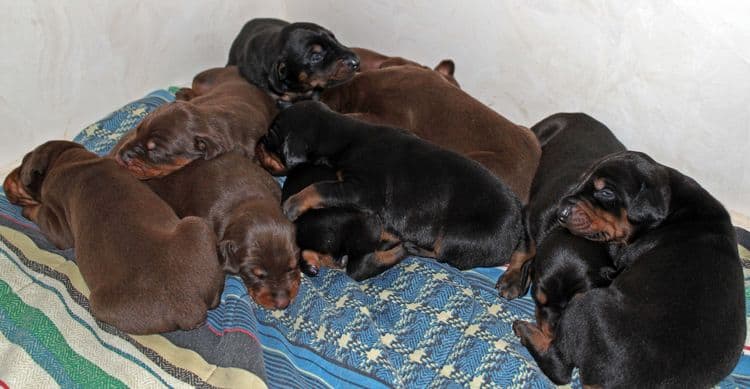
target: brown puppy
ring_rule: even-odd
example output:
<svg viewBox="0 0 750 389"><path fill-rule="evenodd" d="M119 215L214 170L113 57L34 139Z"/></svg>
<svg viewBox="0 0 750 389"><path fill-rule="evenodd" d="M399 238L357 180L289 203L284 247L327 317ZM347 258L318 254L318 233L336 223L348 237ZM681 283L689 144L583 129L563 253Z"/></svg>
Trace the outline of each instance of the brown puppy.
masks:
<svg viewBox="0 0 750 389"><path fill-rule="evenodd" d="M246 82L240 75L236 66L224 68L215 68L203 72L194 77L192 90L185 88L179 92L177 101L159 107L145 118L136 129L125 135L109 154L140 179L166 176L196 159L211 159L229 150L239 149L249 158L253 158L256 141L265 133L276 112L275 103L265 92Z"/></svg>
<svg viewBox="0 0 750 389"><path fill-rule="evenodd" d="M101 158L83 148L80 144L64 141L51 141L40 146L25 156L20 167L15 169L5 180L4 189L13 203L25 206L22 214L36 223L51 242L61 249L75 247L78 267L90 291L91 313L98 319L131 334L149 334L197 327L205 321L207 310L219 304L224 277L216 255L215 236L203 219L190 217L180 220L166 203L140 182L110 159Z"/></svg>
<svg viewBox="0 0 750 389"><path fill-rule="evenodd" d="M198 216L206 219L213 228L218 238L219 258L227 272L240 275L253 299L266 308L286 308L297 294L300 283L299 250L295 242L294 226L281 211L281 188L269 173L246 157L236 152L229 152L211 160L197 160L169 176L159 179L148 180L147 184L173 208L179 216Z"/></svg>
<svg viewBox="0 0 750 389"><path fill-rule="evenodd" d="M337 112L349 114L366 121L410 130L420 137L447 149L464 155L480 163L505 182L523 203L527 202L530 188L541 154L540 146L534 134L527 128L514 124L460 89L447 78L447 73L452 77L452 66L434 71L407 60L363 53L362 49L356 49L359 56L364 56L363 68L374 69L357 74L349 83L325 90L321 100Z"/></svg>
<svg viewBox="0 0 750 389"><path fill-rule="evenodd" d="M357 72L366 72L383 68L406 65L414 66L429 69L429 68L411 60L401 57L390 57L380 53L368 49L355 47L350 49L360 57L360 66ZM460 86L454 77L455 65L451 59L443 59L433 70L437 72L448 81L458 87Z"/></svg>

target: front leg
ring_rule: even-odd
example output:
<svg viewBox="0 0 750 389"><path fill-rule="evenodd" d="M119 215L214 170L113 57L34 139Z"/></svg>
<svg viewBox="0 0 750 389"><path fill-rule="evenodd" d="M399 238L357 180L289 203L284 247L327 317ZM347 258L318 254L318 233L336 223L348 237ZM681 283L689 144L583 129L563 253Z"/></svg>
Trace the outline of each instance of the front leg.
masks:
<svg viewBox="0 0 750 389"><path fill-rule="evenodd" d="M293 221L297 219L300 215L311 209L317 209L331 207L347 207L362 208L359 202L361 198L355 186L348 182L334 181L322 181L308 186L286 200L283 206L284 213Z"/></svg>
<svg viewBox="0 0 750 389"><path fill-rule="evenodd" d="M63 250L74 247L74 241L70 230L66 222L58 218L56 214L47 207L42 205L24 207L23 211L23 215L38 225L45 237L59 249Z"/></svg>

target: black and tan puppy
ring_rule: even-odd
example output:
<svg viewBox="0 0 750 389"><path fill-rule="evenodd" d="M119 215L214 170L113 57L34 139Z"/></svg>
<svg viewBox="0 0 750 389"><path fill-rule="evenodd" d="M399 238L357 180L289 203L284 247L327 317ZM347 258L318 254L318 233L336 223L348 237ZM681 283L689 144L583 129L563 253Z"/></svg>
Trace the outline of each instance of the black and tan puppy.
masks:
<svg viewBox="0 0 750 389"><path fill-rule="evenodd" d="M273 172L282 173L300 164L310 162L330 165L340 173L340 180L320 182L309 186L288 199L284 204L285 213L293 220L311 209L334 207L351 207L378 215L383 223L384 238L391 237L391 245L374 256L376 265L382 269L393 266L408 253L434 258L461 269L505 264L513 257L528 257L520 200L502 182L477 163L453 152L440 148L401 129L369 124L334 112L319 102L303 102L294 105L279 114L257 149L259 161Z"/></svg>
<svg viewBox="0 0 750 389"><path fill-rule="evenodd" d="M251 83L266 91L283 106L301 99L316 99L320 90L348 81L353 77L359 66L359 59L355 53L337 41L333 33L318 25L311 23L289 23L278 19L258 18L246 23L232 44L227 65L237 65L242 75Z"/></svg>
<svg viewBox="0 0 750 389"><path fill-rule="evenodd" d="M295 243L294 225L282 214L280 203L280 187L269 173L240 153L230 152L211 160L197 160L169 176L159 179L148 180L147 184L181 216L198 216L206 219L213 228L218 238L219 258L228 274L237 274L242 278L252 298L261 305L268 308L286 308L296 296L300 283L300 270L298 264L298 249Z"/></svg>
<svg viewBox="0 0 750 389"><path fill-rule="evenodd" d="M700 388L714 385L731 372L740 357L746 331L743 280L735 235L728 213L721 204L693 180L673 169L657 163L643 153L621 152L605 157L595 164L561 202L557 215L572 233L594 241L620 244L613 258L619 273L610 286L591 290L573 299L567 307L558 325L555 338L551 339L530 322L514 322L514 329L547 376L559 384L569 382L573 368L578 366L583 385L599 385L606 388L644 388L649 387Z"/></svg>
<svg viewBox="0 0 750 389"><path fill-rule="evenodd" d="M61 249L75 247L77 265L90 291L90 303L93 316L128 333L145 334L195 328L205 321L207 310L219 304L224 281L224 276L216 254L216 238L204 219L192 217L179 219L171 208L146 186L110 159L101 158L76 143L65 141L52 141L41 145L25 156L21 165L5 179L4 188L10 201L23 206L23 215L35 222L52 243Z"/></svg>
<svg viewBox="0 0 750 389"><path fill-rule="evenodd" d="M302 270L309 275L317 275L319 267L346 268L349 275L355 279L366 279L372 272L376 274L386 269L380 269L374 257L378 251L388 250L389 240L381 244L383 232L382 224L378 215L349 207L331 207L333 208L311 209L295 219L297 245L302 249ZM339 180L336 170L331 167L306 163L294 167L287 175L282 192L282 202L310 185L320 182Z"/></svg>
<svg viewBox="0 0 750 389"><path fill-rule="evenodd" d="M579 113L563 113L550 116L531 128L543 146L539 168L532 182L530 200L527 208L528 226L531 238L536 242L537 253L531 266L532 294L535 301L537 325L550 337L554 337L554 329L564 309L573 297L594 287L601 287L609 284L612 267L612 262L605 244L573 235L560 225L557 213L559 201L579 180L581 176L598 160L606 155L626 150L606 126L585 114Z"/></svg>

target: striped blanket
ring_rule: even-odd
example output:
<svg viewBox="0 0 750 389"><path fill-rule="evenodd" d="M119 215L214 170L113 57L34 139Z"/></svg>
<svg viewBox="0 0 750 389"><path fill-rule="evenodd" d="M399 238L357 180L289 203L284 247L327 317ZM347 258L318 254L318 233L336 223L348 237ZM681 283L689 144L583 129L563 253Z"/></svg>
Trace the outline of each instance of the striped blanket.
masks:
<svg viewBox="0 0 750 389"><path fill-rule="evenodd" d="M79 273L72 250L57 251L27 219L0 192L0 387L123 387L256 387L289 388L359 387L495 387L542 388L553 387L512 333L511 324L515 319L533 319L533 303L529 296L509 302L498 297L493 285L503 269L491 268L463 272L432 261L412 257L373 280L357 283L340 271L324 269L318 277L304 277L298 298L287 310L267 310L253 303L238 277L227 277L221 305L209 313L208 323L199 329L147 336L131 336L96 320L89 314L88 290ZM122 135L158 105L173 100L173 90L160 90L128 105L83 130L75 139L100 155L106 153ZM744 355L734 373L721 382L720 387L746 387L750 385L750 355ZM750 268L750 234L738 229L745 269Z"/></svg>

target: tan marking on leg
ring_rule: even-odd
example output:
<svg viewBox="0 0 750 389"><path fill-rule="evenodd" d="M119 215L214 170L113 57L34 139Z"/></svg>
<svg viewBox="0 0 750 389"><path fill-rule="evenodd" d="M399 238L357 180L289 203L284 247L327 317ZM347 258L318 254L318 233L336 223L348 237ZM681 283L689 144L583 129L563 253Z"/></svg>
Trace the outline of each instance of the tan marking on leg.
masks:
<svg viewBox="0 0 750 389"><path fill-rule="evenodd" d="M380 265L385 266L390 266L394 265L402 260L406 255L406 253L401 244L400 244L388 250L382 251L376 251L373 253L376 260Z"/></svg>

